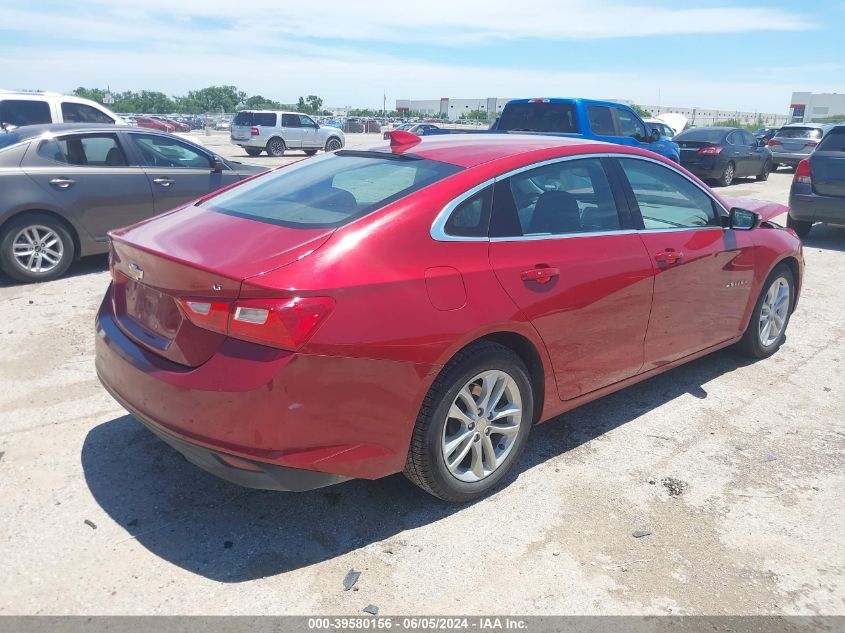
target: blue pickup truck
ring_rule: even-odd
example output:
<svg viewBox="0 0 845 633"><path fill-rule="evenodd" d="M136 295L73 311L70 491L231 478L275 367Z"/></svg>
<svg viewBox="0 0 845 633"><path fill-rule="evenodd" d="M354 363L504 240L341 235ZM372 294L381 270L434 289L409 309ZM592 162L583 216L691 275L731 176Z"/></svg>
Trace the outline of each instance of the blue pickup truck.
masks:
<svg viewBox="0 0 845 633"><path fill-rule="evenodd" d="M678 144L661 137L660 132L649 127L632 108L619 103L581 99L553 98L514 99L507 103L490 129L502 132L527 132L579 137L638 147L656 153L680 163Z"/></svg>

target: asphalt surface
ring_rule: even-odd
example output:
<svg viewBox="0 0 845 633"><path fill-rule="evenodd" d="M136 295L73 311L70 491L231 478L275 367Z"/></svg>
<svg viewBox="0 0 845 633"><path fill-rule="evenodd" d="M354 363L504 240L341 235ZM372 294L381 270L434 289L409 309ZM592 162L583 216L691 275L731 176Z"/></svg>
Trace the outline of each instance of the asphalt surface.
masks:
<svg viewBox="0 0 845 633"><path fill-rule="evenodd" d="M783 348L768 360L753 363L728 351L719 352L588 405L534 429L522 460L508 486L480 502L463 506L445 505L417 489L400 475L373 482L357 481L303 494L250 491L219 481L190 465L131 418L100 387L93 369L93 317L109 280L104 256L75 264L68 278L37 285L18 285L0 278L0 541L3 550L0 614L358 614L371 603L383 614L844 614L845 610L845 302L845 229L816 227L806 241L806 285ZM792 173L782 170L765 183L740 181L722 193L785 202ZM248 158L222 134L200 139L228 156ZM343 580L351 568L362 573L355 587L345 592ZM260 157L249 161L274 165L281 161Z"/></svg>

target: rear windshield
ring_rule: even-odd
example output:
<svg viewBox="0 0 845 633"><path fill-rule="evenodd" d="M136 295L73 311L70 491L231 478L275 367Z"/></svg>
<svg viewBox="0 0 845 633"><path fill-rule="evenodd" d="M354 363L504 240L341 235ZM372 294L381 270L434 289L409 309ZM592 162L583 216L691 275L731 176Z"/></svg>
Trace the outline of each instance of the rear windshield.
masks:
<svg viewBox="0 0 845 633"><path fill-rule="evenodd" d="M828 133L817 147L815 151L819 152L826 151L841 152L845 152L845 127L838 127L833 129ZM0 139L0 146L2 146L2 139Z"/></svg>
<svg viewBox="0 0 845 633"><path fill-rule="evenodd" d="M574 103L549 103L537 102L535 103L510 103L506 105L498 122L497 129L505 131L522 131L564 133L578 133Z"/></svg>
<svg viewBox="0 0 845 633"><path fill-rule="evenodd" d="M822 130L817 128L805 127L791 127L789 128L782 128L776 135L776 137L781 138L810 139L818 139L822 138Z"/></svg>
<svg viewBox="0 0 845 633"><path fill-rule="evenodd" d="M679 143L686 141L710 143L720 143L725 137L730 130L726 129L690 129L675 136L673 140Z"/></svg>
<svg viewBox="0 0 845 633"><path fill-rule="evenodd" d="M375 152L341 151L318 158L309 159L259 178L210 199L199 206L223 213L295 228L324 228L341 226L461 170L458 166L409 156Z"/></svg>
<svg viewBox="0 0 845 633"><path fill-rule="evenodd" d="M16 126L51 123L52 119L49 105L46 101L36 100L25 100L5 99L0 101L0 123L9 124Z"/></svg>
<svg viewBox="0 0 845 633"><path fill-rule="evenodd" d="M276 126L276 121L277 115L274 113L268 113L243 111L236 114L232 124L236 126L267 126L272 127Z"/></svg>
<svg viewBox="0 0 845 633"><path fill-rule="evenodd" d="M20 141L21 139L20 135L15 132L9 132L5 133L0 130L0 149L10 146Z"/></svg>

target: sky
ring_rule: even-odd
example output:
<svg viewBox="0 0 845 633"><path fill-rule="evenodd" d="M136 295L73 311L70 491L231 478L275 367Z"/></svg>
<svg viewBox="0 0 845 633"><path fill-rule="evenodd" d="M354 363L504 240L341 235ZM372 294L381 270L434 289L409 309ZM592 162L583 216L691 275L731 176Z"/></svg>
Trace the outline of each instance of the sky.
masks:
<svg viewBox="0 0 845 633"><path fill-rule="evenodd" d="M701 107L786 114L792 91L845 92L845 53L843 47L845 0L735 0L728 2L669 0L527 0L523 2L484 0L410 2L265 0L147 0L132 3L112 0L2 0L0 19L0 88L71 91L78 86L109 87L114 91L148 89L175 95L210 85L235 85L246 92L283 102L295 102L300 95L318 94L327 106L381 107L384 93L390 109L398 98L422 99L548 96L627 99L645 105Z"/></svg>

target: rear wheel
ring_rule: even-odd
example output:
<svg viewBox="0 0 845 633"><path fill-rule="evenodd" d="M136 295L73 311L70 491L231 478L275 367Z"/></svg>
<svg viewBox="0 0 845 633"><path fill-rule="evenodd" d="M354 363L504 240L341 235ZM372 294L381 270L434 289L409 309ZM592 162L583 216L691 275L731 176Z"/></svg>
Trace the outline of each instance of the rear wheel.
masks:
<svg viewBox="0 0 845 633"><path fill-rule="evenodd" d="M40 213L32 213L11 220L0 237L0 266L5 273L16 280L27 282L46 281L60 277L72 263L75 253L75 245L69 231L63 223L48 214Z"/></svg>
<svg viewBox="0 0 845 633"><path fill-rule="evenodd" d="M765 358L774 354L784 341L795 298L795 281L791 270L786 264L779 264L768 277L756 304L747 329L739 345L740 350L747 355L756 358Z"/></svg>
<svg viewBox="0 0 845 633"><path fill-rule="evenodd" d="M809 221L802 221L793 219L790 214L787 217L787 227L792 228L800 238L804 238L811 230L813 223Z"/></svg>
<svg viewBox="0 0 845 633"><path fill-rule="evenodd" d="M721 186L729 186L733 182L735 175L735 166L733 162L729 162L724 171L721 177L717 179L717 183Z"/></svg>
<svg viewBox="0 0 845 633"><path fill-rule="evenodd" d="M495 343L486 342L473 345L460 352L445 366L426 396L416 422L404 472L411 481L433 495L447 501L462 502L484 495L498 485L515 464L526 442L534 417L533 393L527 369L521 359L508 348Z"/></svg>
<svg viewBox="0 0 845 633"><path fill-rule="evenodd" d="M248 156L252 157L256 157L260 155L262 151L262 149L258 148L247 147L245 150Z"/></svg>
<svg viewBox="0 0 845 633"><path fill-rule="evenodd" d="M282 139L277 137L272 137L268 142L266 148L268 155L275 157L282 157L286 149L286 145Z"/></svg>
<svg viewBox="0 0 845 633"><path fill-rule="evenodd" d="M772 166L770 162L766 161L763 165L761 173L756 176L756 180L760 181L764 181L768 180L769 175L771 171Z"/></svg>

